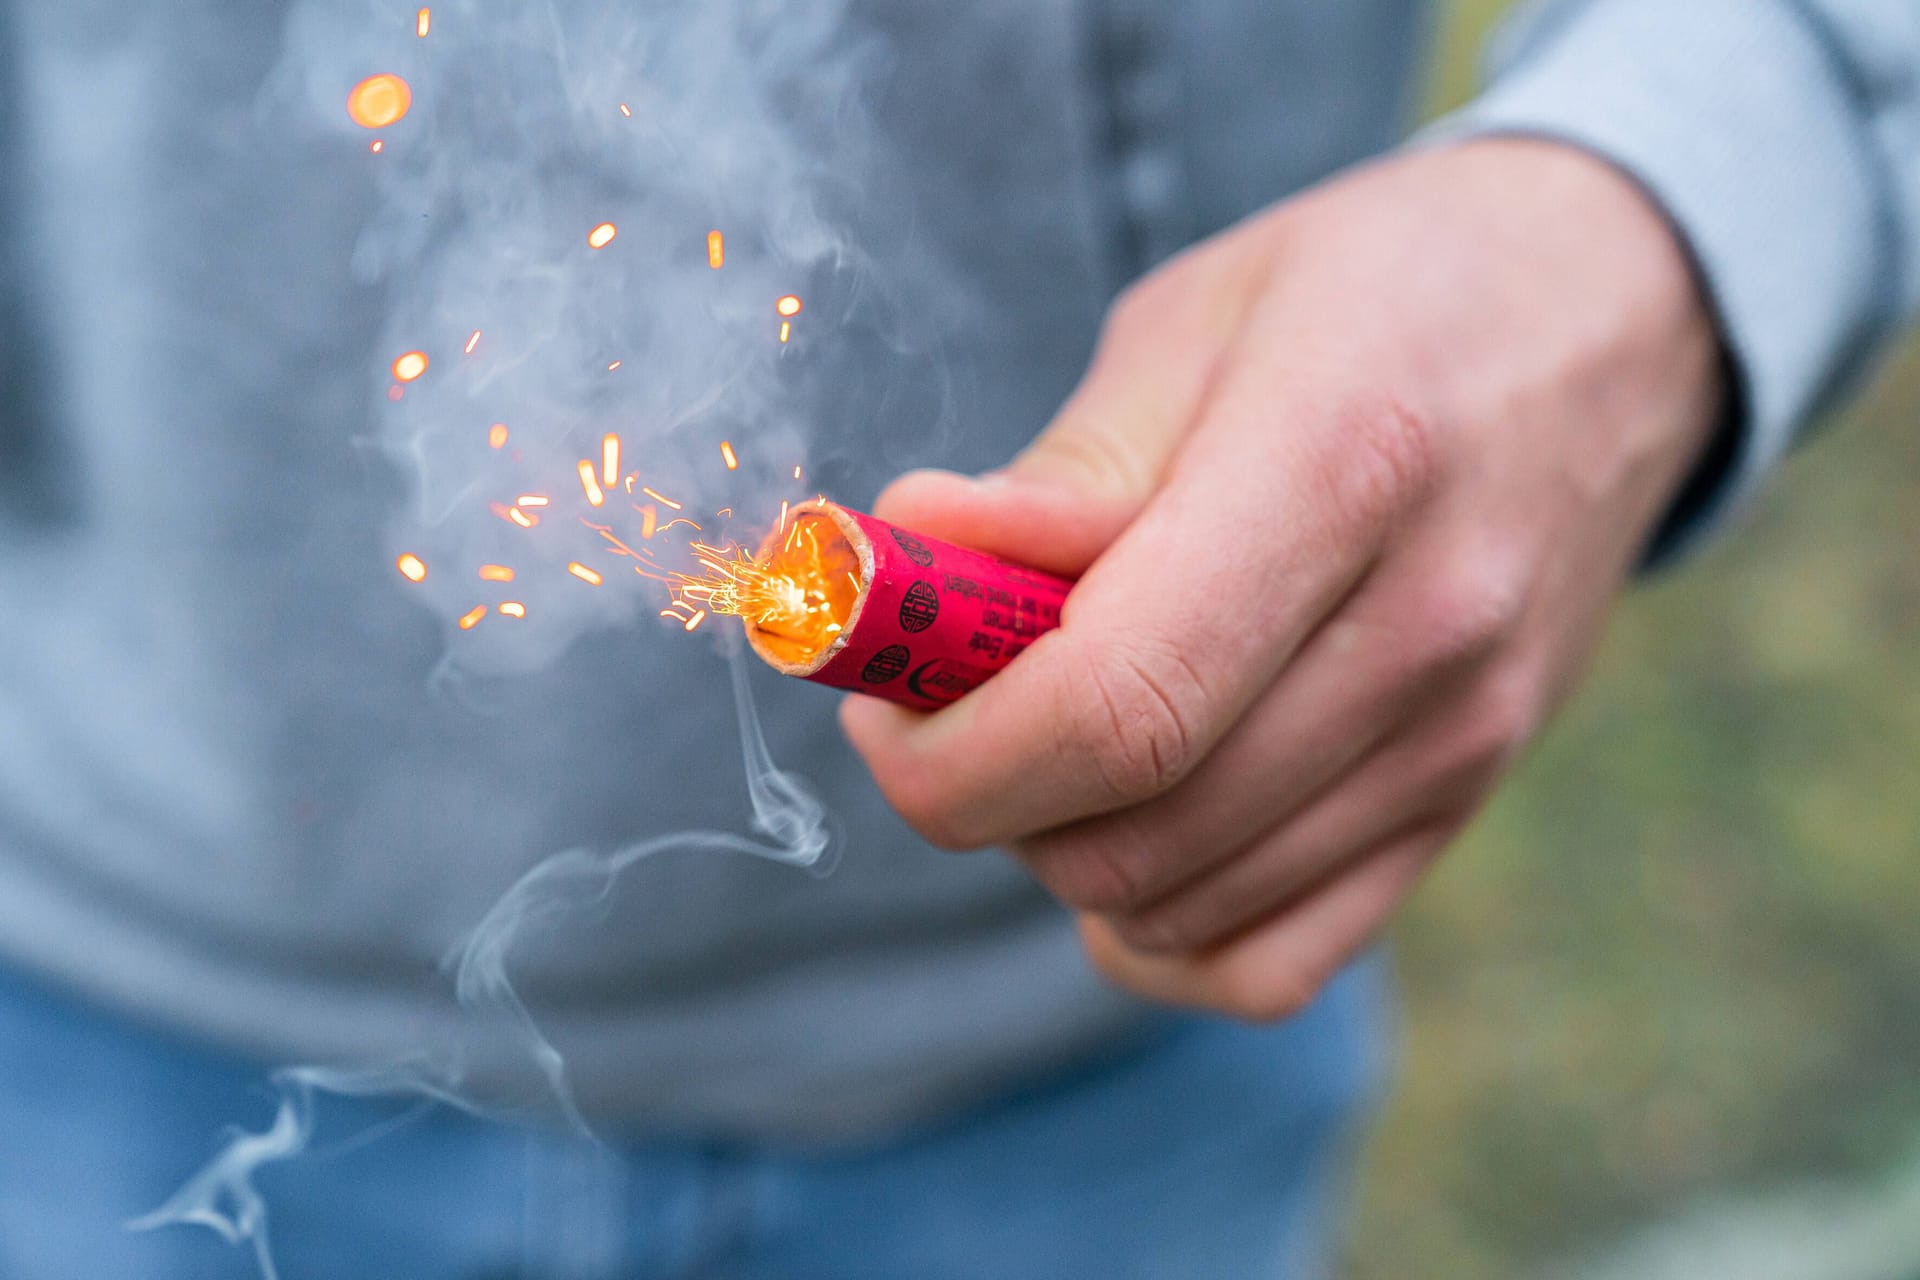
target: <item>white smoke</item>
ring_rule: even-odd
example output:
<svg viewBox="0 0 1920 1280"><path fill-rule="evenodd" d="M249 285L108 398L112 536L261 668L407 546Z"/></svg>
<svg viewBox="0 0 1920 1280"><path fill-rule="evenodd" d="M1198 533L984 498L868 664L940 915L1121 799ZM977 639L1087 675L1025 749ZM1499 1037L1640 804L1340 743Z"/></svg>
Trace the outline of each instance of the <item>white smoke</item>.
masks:
<svg viewBox="0 0 1920 1280"><path fill-rule="evenodd" d="M871 138L856 91L881 51L846 21L843 0L461 0L433 4L430 36L415 36L413 9L384 0L305 0L290 11L284 56L262 104L268 133L330 135L362 147L378 136L376 199L347 269L383 294L382 351L426 351L430 371L392 400L381 376L370 449L403 465L412 489L392 542L437 569L415 591L449 625L475 602L474 565L513 564L530 625L481 627L462 635L444 687L458 694L463 673L505 675L547 663L592 626L628 623L663 603L656 588L626 571L580 517L605 521L630 541L637 518L620 488L601 511L586 509L575 469L610 431L623 438L623 465L724 537L711 513L738 505L746 538L781 498L808 492L791 477L814 430L794 415L796 364L855 305L886 312L843 214L862 194L847 143ZM253 1249L264 1277L277 1277L257 1170L305 1151L323 1094L417 1097L501 1120L543 1113L590 1137L561 1061L511 981L514 955L601 905L626 869L659 853L744 854L825 873L838 845L834 822L803 781L770 761L736 643L730 658L752 833L700 830L662 834L615 851L567 850L540 861L495 904L446 962L470 1030L450 1052L352 1070L299 1065L274 1073L280 1104L267 1129L237 1135L169 1200L130 1227L200 1224ZM375 136L347 120L346 89L377 71L403 75L414 91L410 114ZM554 500L532 532L492 517L487 506L534 491ZM475 1091L473 1067L485 1056L491 1081L502 1053L523 1063L528 1089ZM806 300L791 343L779 343L774 299L791 292ZM576 559L607 571L604 589L586 589L564 571ZM705 240L713 228L725 235L725 267L710 268ZM589 249L587 231L605 221L620 229L606 249ZM720 464L719 441L734 441L742 468L730 474ZM508 447L488 447L490 424L507 425ZM882 317L881 338L904 342Z"/></svg>

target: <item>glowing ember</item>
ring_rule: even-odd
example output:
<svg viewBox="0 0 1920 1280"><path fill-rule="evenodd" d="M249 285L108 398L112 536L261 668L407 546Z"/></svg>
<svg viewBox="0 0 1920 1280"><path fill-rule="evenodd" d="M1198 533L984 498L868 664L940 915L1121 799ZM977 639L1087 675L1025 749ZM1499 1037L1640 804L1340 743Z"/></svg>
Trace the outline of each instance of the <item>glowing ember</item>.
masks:
<svg viewBox="0 0 1920 1280"><path fill-rule="evenodd" d="M791 323L783 321L780 327L779 334L779 341L784 344L789 341L791 334Z"/></svg>
<svg viewBox="0 0 1920 1280"><path fill-rule="evenodd" d="M684 509L682 504L667 498L648 487L642 486L642 492L651 498L676 511Z"/></svg>
<svg viewBox="0 0 1920 1280"><path fill-rule="evenodd" d="M657 513L654 507L650 504L641 510L642 520L641 535L643 539L650 539L656 531Z"/></svg>
<svg viewBox="0 0 1920 1280"><path fill-rule="evenodd" d="M398 75L383 73L363 79L350 90L347 100L347 112L356 124L369 129L388 127L402 119L410 109L411 91L407 82Z"/></svg>
<svg viewBox="0 0 1920 1280"><path fill-rule="evenodd" d="M601 479L606 486L613 486L619 482L620 470L621 441L617 434L609 433L602 438L602 464Z"/></svg>
<svg viewBox="0 0 1920 1280"><path fill-rule="evenodd" d="M570 562L567 567L567 571L575 577L592 585L601 585L603 581L603 576L591 568L577 562Z"/></svg>
<svg viewBox="0 0 1920 1280"><path fill-rule="evenodd" d="M384 145L383 141L379 139L375 139L369 145L369 149L372 153L379 154L383 149Z"/></svg>
<svg viewBox="0 0 1920 1280"><path fill-rule="evenodd" d="M802 467L799 465L795 465L792 473L795 480L800 480L802 476Z"/></svg>
<svg viewBox="0 0 1920 1280"><path fill-rule="evenodd" d="M707 247L709 264L712 269L720 269L724 264L724 239L722 234L718 229L709 231L707 238Z"/></svg>
<svg viewBox="0 0 1920 1280"><path fill-rule="evenodd" d="M670 575L676 604L698 610L696 618L708 613L741 616L758 634L758 641L799 662L817 655L834 643L850 618L860 592L860 567L857 553L829 516L803 512L778 546L754 556L737 547L722 548L696 541L691 548L701 572Z"/></svg>
<svg viewBox="0 0 1920 1280"><path fill-rule="evenodd" d="M609 372L618 370L621 367L622 361L618 360L613 360L607 367Z"/></svg>
<svg viewBox="0 0 1920 1280"><path fill-rule="evenodd" d="M418 10L416 17L416 33L418 37L423 38L427 37L430 31L431 21L431 12L429 8L423 7Z"/></svg>
<svg viewBox="0 0 1920 1280"><path fill-rule="evenodd" d="M399 572L410 581L418 583L427 577L427 568L424 562L416 555L410 553L401 555L396 562Z"/></svg>
<svg viewBox="0 0 1920 1280"><path fill-rule="evenodd" d="M516 505L525 508L541 508L550 505L550 500L547 496L539 494L523 494L517 498Z"/></svg>
<svg viewBox="0 0 1920 1280"><path fill-rule="evenodd" d="M729 441L721 441L720 446L720 452L727 470L732 471L738 468L738 459L732 446Z"/></svg>
<svg viewBox="0 0 1920 1280"><path fill-rule="evenodd" d="M586 499L593 508L604 505L605 495L599 484L595 475L593 465L590 460L582 459L578 464L578 472Z"/></svg>
<svg viewBox="0 0 1920 1280"><path fill-rule="evenodd" d="M617 227L610 222L604 222L593 227L588 234L588 242L590 247L597 250L603 248L614 240L617 234Z"/></svg>
<svg viewBox="0 0 1920 1280"><path fill-rule="evenodd" d="M619 108L622 115L629 118L633 115L629 106L624 103L620 103Z"/></svg>
<svg viewBox="0 0 1920 1280"><path fill-rule="evenodd" d="M495 450L503 448L507 443L509 436L508 428L503 423L495 423L490 426L488 434L488 445Z"/></svg>
<svg viewBox="0 0 1920 1280"><path fill-rule="evenodd" d="M509 509L508 515L511 520L522 527L530 529L538 525L538 519L516 506Z"/></svg>
<svg viewBox="0 0 1920 1280"><path fill-rule="evenodd" d="M505 583L513 582L516 573L511 567L494 564L483 564L477 572L481 580Z"/></svg>
<svg viewBox="0 0 1920 1280"><path fill-rule="evenodd" d="M458 619L458 627L463 630L470 630L486 616L488 609L484 604L476 607Z"/></svg>
<svg viewBox="0 0 1920 1280"><path fill-rule="evenodd" d="M497 606L499 613L507 617L522 619L526 616L526 608L523 603L516 601L506 601Z"/></svg>
<svg viewBox="0 0 1920 1280"><path fill-rule="evenodd" d="M471 333L464 346L462 354L471 354L475 348L481 336L481 331L477 329Z"/></svg>
<svg viewBox="0 0 1920 1280"><path fill-rule="evenodd" d="M410 351L396 358L391 367L392 375L397 382L406 383L418 379L428 368L429 360L425 353L418 351Z"/></svg>
<svg viewBox="0 0 1920 1280"><path fill-rule="evenodd" d="M703 622L707 615L706 610L698 610L685 622L684 629L688 632L692 632Z"/></svg>
<svg viewBox="0 0 1920 1280"><path fill-rule="evenodd" d="M777 313L784 318L790 318L800 313L802 309L802 301L797 295L784 295L776 301L776 307Z"/></svg>

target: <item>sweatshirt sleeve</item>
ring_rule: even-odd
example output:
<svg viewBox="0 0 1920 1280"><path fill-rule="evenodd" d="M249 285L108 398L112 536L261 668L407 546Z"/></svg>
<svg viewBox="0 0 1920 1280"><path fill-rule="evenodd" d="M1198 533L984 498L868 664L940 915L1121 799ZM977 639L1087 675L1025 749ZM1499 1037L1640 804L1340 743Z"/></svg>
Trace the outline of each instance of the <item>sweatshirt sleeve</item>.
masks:
<svg viewBox="0 0 1920 1280"><path fill-rule="evenodd" d="M1504 133L1546 136L1586 148L1637 180L1663 208L1697 263L1736 376L1737 404L1708 458L1663 527L1651 558L1670 556L1720 521L1754 491L1807 425L1857 386L1920 305L1920 0L1534 0L1510 20L1490 50L1491 83L1479 99L1428 131L1429 140Z"/></svg>

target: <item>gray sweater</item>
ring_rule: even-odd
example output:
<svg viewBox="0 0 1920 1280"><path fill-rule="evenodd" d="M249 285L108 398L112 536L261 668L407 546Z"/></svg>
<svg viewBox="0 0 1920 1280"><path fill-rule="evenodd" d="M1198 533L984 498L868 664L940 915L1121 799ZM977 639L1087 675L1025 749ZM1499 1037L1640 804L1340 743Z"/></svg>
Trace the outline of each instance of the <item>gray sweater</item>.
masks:
<svg viewBox="0 0 1920 1280"><path fill-rule="evenodd" d="M776 473L804 459L807 485L859 504L905 466L989 467L1040 427L1083 368L1104 304L1129 278L1184 244L1398 140L1415 96L1424 27L1419 0L870 4L733 48L719 29L678 33L734 6L437 6L432 37L391 30L393 5L22 0L0 11L5 165L0 313L0 954L9 965L139 1017L272 1060L371 1062L457 1041L465 1022L436 963L527 868L559 849L610 850L681 828L742 830L747 803L725 667L713 644L656 619L643 582L583 605L530 582L524 642L497 615L469 634L451 625L498 530L467 518L484 500L487 421L507 417L528 466L586 456L609 424L628 430L642 470L709 509L781 495ZM529 935L511 969L590 1111L635 1125L805 1138L907 1122L1137 1033L1152 1014L1102 986L1079 959L1069 920L1005 859L934 853L885 809L836 732L828 693L753 673L773 758L811 780L846 832L845 857L827 879L723 852L668 853L633 866L602 906ZM1442 130L1546 132L1596 149L1645 181L1687 238L1711 288L1745 391L1743 410L1673 528L1676 543L1727 510L1884 345L1920 296L1920 5L1911 0L1590 0L1533 7L1501 46L1491 92ZM355 76L392 68L415 83L415 112L376 157L338 108ZM549 232L570 246L611 209L623 228L576 296L541 295L546 264L514 256ZM792 345L773 347L766 315L685 299L740 282L807 296ZM409 345L434 345L435 373L390 401L386 364ZM506 49L507 13L552 9L560 19ZM717 471L718 439L757 452L752 481ZM701 240L724 223L730 264L709 283ZM401 550L429 552L430 579L416 588L391 567ZM485 130L470 123L485 102L513 106ZM580 366L556 376L560 333Z"/></svg>

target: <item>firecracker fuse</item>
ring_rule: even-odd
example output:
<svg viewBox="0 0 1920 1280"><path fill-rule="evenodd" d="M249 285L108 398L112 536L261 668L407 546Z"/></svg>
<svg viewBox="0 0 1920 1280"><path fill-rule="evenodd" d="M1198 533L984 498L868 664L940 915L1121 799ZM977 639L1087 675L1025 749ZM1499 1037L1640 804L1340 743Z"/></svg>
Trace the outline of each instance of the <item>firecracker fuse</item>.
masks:
<svg viewBox="0 0 1920 1280"><path fill-rule="evenodd" d="M1005 667L1038 636L1057 627L1070 583L979 552L927 538L821 498L793 508L748 565L735 561L736 584L729 600L712 597L718 611L740 613L749 644L762 659L781 673L927 710L955 701Z"/></svg>

